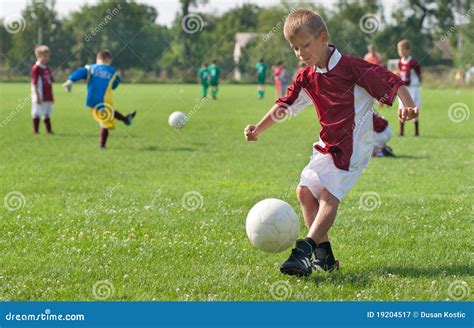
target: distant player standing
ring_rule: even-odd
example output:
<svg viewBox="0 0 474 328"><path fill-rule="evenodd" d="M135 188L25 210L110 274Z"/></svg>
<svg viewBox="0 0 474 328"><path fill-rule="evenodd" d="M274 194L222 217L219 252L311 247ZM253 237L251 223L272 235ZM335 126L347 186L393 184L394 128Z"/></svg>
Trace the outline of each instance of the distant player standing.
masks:
<svg viewBox="0 0 474 328"><path fill-rule="evenodd" d="M49 60L50 52L49 48L45 45L40 45L35 48L36 63L32 66L31 73L32 106L32 112L33 134L39 134L39 128L40 118L43 118L45 125L47 134L53 134L51 123L51 116L53 109L53 92L52 87L53 77L50 69L47 65Z"/></svg>
<svg viewBox="0 0 474 328"><path fill-rule="evenodd" d="M209 76L208 65L206 62L198 71L198 75L202 88L202 98L206 98L209 85Z"/></svg>
<svg viewBox="0 0 474 328"><path fill-rule="evenodd" d="M283 96L282 82L280 78L283 62L281 61L279 61L273 70L273 76L276 94L276 97L277 99Z"/></svg>
<svg viewBox="0 0 474 328"><path fill-rule="evenodd" d="M418 109L421 110L421 96L420 87L422 78L421 73L421 68L419 64L412 58L411 53L411 43L407 40L400 40L397 45L397 50L400 57L398 64L398 74L404 83L408 90ZM414 122L415 130L414 136L419 136L419 118L417 117ZM404 136L404 122L400 122L400 136ZM402 104L401 100L399 98L399 106Z"/></svg>
<svg viewBox="0 0 474 328"><path fill-rule="evenodd" d="M255 67L257 76L257 92L259 99L263 99L264 97L265 91L266 73L268 68L266 64L264 62L263 57L256 65Z"/></svg>
<svg viewBox="0 0 474 328"><path fill-rule="evenodd" d="M382 56L377 52L375 47L374 45L370 45L366 48L368 49L368 53L364 56L364 60L372 64L384 66L384 60Z"/></svg>
<svg viewBox="0 0 474 328"><path fill-rule="evenodd" d="M63 85L69 93L74 82L81 80L87 80L87 93L86 104L95 120L100 124L100 149L105 149L107 140L109 133L109 129L115 129L115 118L121 121L126 125L131 125L132 121L136 114L135 111L125 116L115 109L112 100L112 90L116 89L121 81L115 68L111 66L112 60L112 56L109 50L100 50L96 57L96 64L88 65L80 68L71 74L68 79Z"/></svg>
<svg viewBox="0 0 474 328"><path fill-rule="evenodd" d="M218 60L214 59L208 69L210 77L210 82L212 98L215 100L217 97L219 83L219 79L221 72L220 68L217 65L217 61Z"/></svg>

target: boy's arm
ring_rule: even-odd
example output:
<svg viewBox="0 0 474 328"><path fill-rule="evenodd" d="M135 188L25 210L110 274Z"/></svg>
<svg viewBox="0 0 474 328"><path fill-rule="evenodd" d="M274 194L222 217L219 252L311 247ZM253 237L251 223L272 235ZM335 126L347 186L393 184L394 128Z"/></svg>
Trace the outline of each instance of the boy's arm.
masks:
<svg viewBox="0 0 474 328"><path fill-rule="evenodd" d="M403 107L398 109L398 116L400 121L403 122L407 121L415 118L418 117L418 109L415 104L406 87L407 86L400 86L397 91L397 94L403 104Z"/></svg>
<svg viewBox="0 0 474 328"><path fill-rule="evenodd" d="M40 104L42 101L42 99L40 97L39 92L37 87L37 83L39 76L39 72L37 68L35 67L32 68L31 75L32 83L35 95L36 95L36 103Z"/></svg>
<svg viewBox="0 0 474 328"><path fill-rule="evenodd" d="M121 79L120 76L117 75L115 78L115 80L114 80L112 85L112 89L116 89L119 85L121 83Z"/></svg>
<svg viewBox="0 0 474 328"><path fill-rule="evenodd" d="M247 125L244 131L244 134L247 141L257 141L260 134L272 126L279 121L285 118L288 113L287 112L286 108L279 105L275 104L260 121L257 125Z"/></svg>
<svg viewBox="0 0 474 328"><path fill-rule="evenodd" d="M303 79L301 71L287 90L286 96L278 99L275 104L260 121L257 125L248 125L245 129L244 133L247 141L254 141L258 140L258 136L276 123L284 119L287 115L291 115L295 116L305 108L312 103L312 100L301 87Z"/></svg>
<svg viewBox="0 0 474 328"><path fill-rule="evenodd" d="M80 80L85 79L87 79L88 73L88 69L85 67L81 67L72 73L68 78L68 79L63 85L69 93L71 91L73 83Z"/></svg>

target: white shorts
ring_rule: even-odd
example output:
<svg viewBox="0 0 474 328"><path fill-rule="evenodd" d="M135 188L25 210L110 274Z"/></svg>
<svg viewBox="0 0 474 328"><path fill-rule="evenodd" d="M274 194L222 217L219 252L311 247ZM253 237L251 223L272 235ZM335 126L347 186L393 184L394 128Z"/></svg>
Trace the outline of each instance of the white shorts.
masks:
<svg viewBox="0 0 474 328"><path fill-rule="evenodd" d="M42 118L49 117L51 116L53 109L52 102L43 102L39 104L33 102L32 107L32 116L33 118L42 117Z"/></svg>
<svg viewBox="0 0 474 328"><path fill-rule="evenodd" d="M390 139L392 135L392 130L390 126L391 125L388 125L385 130L379 133L375 132L374 133L374 149L379 149L383 147L387 144Z"/></svg>
<svg viewBox="0 0 474 328"><path fill-rule="evenodd" d="M323 154L313 148L313 153L308 164L302 171L299 186L305 186L310 190L315 198L319 200L323 188L325 188L340 201L346 196L353 187L361 174L362 170L352 171L348 171L342 170L336 167L330 154Z"/></svg>
<svg viewBox="0 0 474 328"><path fill-rule="evenodd" d="M408 91L418 109L421 110L421 96L420 87L418 86L407 86ZM399 97L399 108L403 107L403 104Z"/></svg>

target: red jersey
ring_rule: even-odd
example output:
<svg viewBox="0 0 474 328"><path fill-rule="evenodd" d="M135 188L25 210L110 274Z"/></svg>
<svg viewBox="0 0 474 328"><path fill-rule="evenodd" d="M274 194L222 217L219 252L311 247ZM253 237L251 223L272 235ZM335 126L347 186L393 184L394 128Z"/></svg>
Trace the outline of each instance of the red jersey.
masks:
<svg viewBox="0 0 474 328"><path fill-rule="evenodd" d="M410 56L405 60L402 58L399 59L398 64L398 73L400 77L403 81L406 86L420 86L421 78L421 68L419 64Z"/></svg>
<svg viewBox="0 0 474 328"><path fill-rule="evenodd" d="M282 67L280 66L278 66L274 68L273 76L275 80L278 80L280 77L280 73L281 75Z"/></svg>
<svg viewBox="0 0 474 328"><path fill-rule="evenodd" d="M311 103L315 105L321 128L320 133L320 141L314 146L318 151L332 156L335 166L342 170L351 171L363 169L367 164L371 156L373 148L373 122L372 117L373 97L383 103L391 105L399 87L404 84L397 76L382 66L371 64L362 59L340 54L334 46L330 45L331 52L327 66L323 69L313 66L307 67L298 74L292 85L288 88L286 96L276 100L277 104L287 109L289 113L296 114Z"/></svg>
<svg viewBox="0 0 474 328"><path fill-rule="evenodd" d="M373 124L374 132L379 133L383 132L387 127L389 123L388 122L385 118L374 112L373 115Z"/></svg>
<svg viewBox="0 0 474 328"><path fill-rule="evenodd" d="M36 94L34 90L33 86L36 86L38 91L39 96L43 102L44 101L53 102L53 97L52 86L53 78L52 73L49 67L36 62L33 66L31 71L32 97L36 103Z"/></svg>

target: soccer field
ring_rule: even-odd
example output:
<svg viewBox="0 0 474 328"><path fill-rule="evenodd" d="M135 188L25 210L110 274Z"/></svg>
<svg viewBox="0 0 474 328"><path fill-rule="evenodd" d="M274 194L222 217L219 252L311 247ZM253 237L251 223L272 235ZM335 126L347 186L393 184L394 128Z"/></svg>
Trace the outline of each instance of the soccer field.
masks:
<svg viewBox="0 0 474 328"><path fill-rule="evenodd" d="M471 300L474 283L472 268L474 202L474 117L466 118L474 108L472 89L423 89L423 106L420 118L420 138L412 137L413 123L407 121L405 138L394 136L389 143L399 157L372 159L355 187L343 201L330 236L335 254L341 263L341 270L331 274L315 272L309 279L283 276L277 269L290 253L269 254L256 250L247 239L244 222L248 211L259 200L271 197L283 199L292 205L303 221L294 191L302 169L306 165L319 129L314 109L309 107L299 115L276 125L254 143L244 142L243 131L246 124L256 123L272 104L273 89L268 87L265 101L257 100L255 86L222 85L218 100L201 101L199 85L121 85L114 94L115 105L122 112L139 111L131 127L119 123L109 138L107 151L98 149L99 127L85 107L85 86L77 84L69 95L58 84L54 84L55 104L52 120L55 136L45 135L43 123L38 136L31 134L30 84L0 84L0 166L0 296L0 300L377 300ZM189 122L178 132L167 125L169 113L179 110L189 114ZM395 107L379 111L390 120L394 132L398 131ZM307 231L301 223L301 237Z"/></svg>

